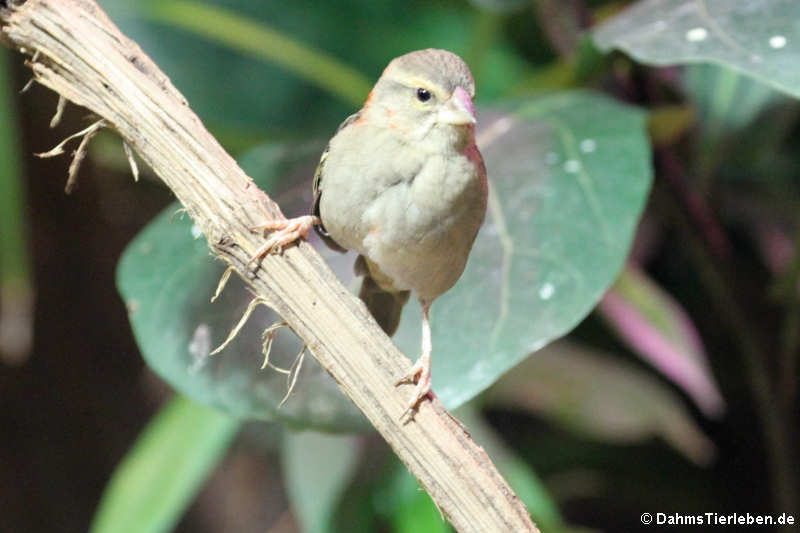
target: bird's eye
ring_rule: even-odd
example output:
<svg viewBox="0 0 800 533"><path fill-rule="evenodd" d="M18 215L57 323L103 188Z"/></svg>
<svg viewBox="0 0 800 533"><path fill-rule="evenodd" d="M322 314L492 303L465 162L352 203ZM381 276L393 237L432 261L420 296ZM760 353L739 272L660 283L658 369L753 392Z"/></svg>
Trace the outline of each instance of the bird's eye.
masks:
<svg viewBox="0 0 800 533"><path fill-rule="evenodd" d="M419 101L424 103L425 102L429 101L431 99L432 95L430 91L424 88L418 88L416 91L416 96Z"/></svg>

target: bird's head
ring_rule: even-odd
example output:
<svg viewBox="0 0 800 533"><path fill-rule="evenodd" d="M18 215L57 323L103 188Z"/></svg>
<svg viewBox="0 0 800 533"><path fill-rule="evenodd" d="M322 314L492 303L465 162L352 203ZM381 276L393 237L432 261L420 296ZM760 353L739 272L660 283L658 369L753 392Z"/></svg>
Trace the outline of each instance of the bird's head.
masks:
<svg viewBox="0 0 800 533"><path fill-rule="evenodd" d="M474 136L475 113L472 101L475 91L473 77L465 62L457 55L445 50L427 49L406 54L391 61L376 84L367 103L367 108L373 119L383 121L389 127L397 130L415 140L422 140L432 136L448 140L456 144L462 144Z"/></svg>

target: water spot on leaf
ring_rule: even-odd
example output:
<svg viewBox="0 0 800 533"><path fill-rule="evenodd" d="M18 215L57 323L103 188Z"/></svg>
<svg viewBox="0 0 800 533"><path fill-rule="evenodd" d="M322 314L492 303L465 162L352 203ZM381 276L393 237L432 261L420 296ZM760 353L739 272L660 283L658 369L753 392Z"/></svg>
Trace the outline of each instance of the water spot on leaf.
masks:
<svg viewBox="0 0 800 533"><path fill-rule="evenodd" d="M576 173L580 171L582 167L580 161L576 160L567 160L564 164L564 170L569 173Z"/></svg>
<svg viewBox="0 0 800 533"><path fill-rule="evenodd" d="M580 142L580 150L585 153L590 153L595 151L597 146L595 139L585 139Z"/></svg>
<svg viewBox="0 0 800 533"><path fill-rule="evenodd" d="M690 42L701 42L705 40L708 36L708 32L705 28L701 27L696 27L691 29L686 32L686 40Z"/></svg>
<svg viewBox="0 0 800 533"><path fill-rule="evenodd" d="M800 60L800 47L790 45L798 34L795 22L800 16L800 2L785 0L704 3L688 1L640 0L625 10L603 22L594 32L595 41L603 52L618 49L627 53L640 63L659 66L703 63L732 67L737 73L754 78L763 83L795 97L800 97L800 70L791 67ZM661 31L653 31L659 21L668 21L668 27Z"/></svg>
<svg viewBox="0 0 800 533"><path fill-rule="evenodd" d="M539 297L543 300L548 300L552 297L555 292L555 288L552 283L546 282L548 283L543 284L539 291Z"/></svg>
<svg viewBox="0 0 800 533"><path fill-rule="evenodd" d="M775 35L769 38L769 43L770 47L774 49L780 49L785 47L787 43L787 38L782 35Z"/></svg>
<svg viewBox="0 0 800 533"><path fill-rule="evenodd" d="M188 347L188 351L192 356L193 362L189 370L190 374L196 372L204 366L211 350L211 329L208 324L200 323L195 330Z"/></svg>

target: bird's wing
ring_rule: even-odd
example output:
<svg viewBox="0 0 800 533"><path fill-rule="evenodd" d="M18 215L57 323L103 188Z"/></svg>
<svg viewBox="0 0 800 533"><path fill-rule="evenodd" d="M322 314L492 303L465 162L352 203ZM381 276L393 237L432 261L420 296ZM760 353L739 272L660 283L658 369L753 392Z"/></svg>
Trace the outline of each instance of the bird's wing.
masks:
<svg viewBox="0 0 800 533"><path fill-rule="evenodd" d="M313 198L311 214L319 218L321 224L313 226L315 230L330 248L337 251L343 252L347 251L332 239L324 227L319 208L322 191L322 184L325 164L330 148L330 141L322 154L319 162L314 174L313 185ZM361 110L351 115L344 120L337 129L334 136L340 132L340 131L358 120L361 115Z"/></svg>

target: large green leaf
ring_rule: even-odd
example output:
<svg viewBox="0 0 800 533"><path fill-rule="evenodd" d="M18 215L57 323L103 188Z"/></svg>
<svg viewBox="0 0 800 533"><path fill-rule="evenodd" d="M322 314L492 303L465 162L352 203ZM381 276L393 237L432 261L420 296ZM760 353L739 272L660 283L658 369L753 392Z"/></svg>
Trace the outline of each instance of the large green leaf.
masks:
<svg viewBox="0 0 800 533"><path fill-rule="evenodd" d="M622 267L651 180L650 157L643 113L591 92L572 92L518 102L480 113L481 128L478 135L491 180L489 210L462 279L433 305L433 384L438 395L450 408L462 404L492 384L502 373L554 338L565 334L592 309ZM222 341L241 315L251 296L233 281L216 304L207 303L223 267L211 260L203 242L190 240L192 226L188 220L172 220L175 208L171 208L142 232L126 251L118 272L119 288L132 310L130 316L138 342L149 365L180 390L194 398L242 415L264 418L279 417L297 424L346 429L363 425L362 417L311 357L305 361L295 393L279 411L275 407L286 392L286 377L270 369L260 372L261 331L276 319L271 313L256 314L229 348L209 358L209 350ZM309 181L320 146L272 145L252 153L242 164L271 195L279 175L295 186L276 198L289 216L306 213L311 198ZM407 305L395 342L412 358L417 356L420 336L420 311L413 301ZM356 291L359 283L352 271L353 257L317 246L344 283ZM272 361L284 367L290 366L300 348L295 338L285 332L273 344Z"/></svg>
<svg viewBox="0 0 800 533"><path fill-rule="evenodd" d="M597 43L603 50L621 49L640 62L659 66L689 63L708 62L726 65L739 72L755 78L795 97L800 97L800 69L796 68L800 60L800 4L794 0L753 0L743 1L719 0L643 0L601 26L594 34Z"/></svg>
<svg viewBox="0 0 800 533"><path fill-rule="evenodd" d="M171 531L210 472L223 457L240 424L234 418L198 405L182 397L175 397L152 419L115 472L104 493L90 529L91 533L158 533Z"/></svg>

